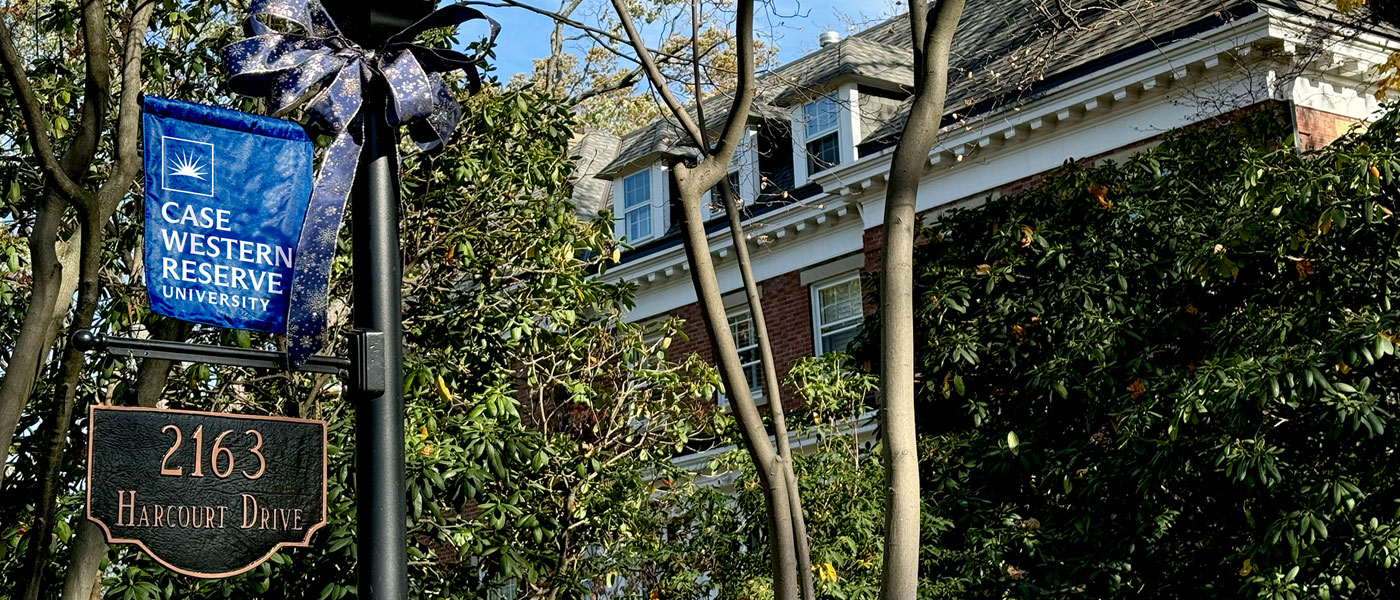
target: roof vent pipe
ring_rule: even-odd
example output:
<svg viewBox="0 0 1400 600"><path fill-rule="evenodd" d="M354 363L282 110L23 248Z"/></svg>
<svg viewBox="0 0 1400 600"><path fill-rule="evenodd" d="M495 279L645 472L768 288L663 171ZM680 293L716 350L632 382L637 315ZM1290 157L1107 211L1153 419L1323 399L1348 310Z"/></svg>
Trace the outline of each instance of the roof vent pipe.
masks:
<svg viewBox="0 0 1400 600"><path fill-rule="evenodd" d="M841 35L837 32L832 30L828 30L821 33L818 39L820 47L825 47L841 40Z"/></svg>

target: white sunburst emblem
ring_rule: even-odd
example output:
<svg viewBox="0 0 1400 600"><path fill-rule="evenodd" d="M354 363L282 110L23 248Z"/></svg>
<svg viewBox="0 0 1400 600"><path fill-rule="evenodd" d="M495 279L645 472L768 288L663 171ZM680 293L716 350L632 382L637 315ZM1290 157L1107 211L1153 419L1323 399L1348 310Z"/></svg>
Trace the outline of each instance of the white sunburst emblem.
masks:
<svg viewBox="0 0 1400 600"><path fill-rule="evenodd" d="M201 180L205 180L207 173L204 166L197 155L192 152L177 154L171 161L170 170L170 174L174 176L191 177Z"/></svg>
<svg viewBox="0 0 1400 600"><path fill-rule="evenodd" d="M213 196L215 149L212 143L195 140L163 136L161 153L164 168L161 172L161 189L203 196Z"/></svg>

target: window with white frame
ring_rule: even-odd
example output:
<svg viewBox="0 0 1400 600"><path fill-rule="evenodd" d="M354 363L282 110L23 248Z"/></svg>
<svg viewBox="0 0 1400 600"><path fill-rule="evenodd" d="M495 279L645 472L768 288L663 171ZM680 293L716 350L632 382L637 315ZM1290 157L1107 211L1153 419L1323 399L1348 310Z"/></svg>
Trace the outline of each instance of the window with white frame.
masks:
<svg viewBox="0 0 1400 600"><path fill-rule="evenodd" d="M828 95L803 106L805 147L807 158L807 172L809 176L816 174L840 163L839 119L840 108L834 95Z"/></svg>
<svg viewBox="0 0 1400 600"><path fill-rule="evenodd" d="M859 275L853 274L834 280L812 286L816 353L844 352L857 333L863 320L863 307Z"/></svg>
<svg viewBox="0 0 1400 600"><path fill-rule="evenodd" d="M651 191L651 175L650 168L623 178L622 194L624 234L628 241L635 242L650 238L653 234Z"/></svg>
<svg viewBox="0 0 1400 600"><path fill-rule="evenodd" d="M751 392L755 397L762 396L763 390L762 370L758 342L758 334L752 318L752 314L748 308L742 308L728 313L728 322L739 356L745 379Z"/></svg>

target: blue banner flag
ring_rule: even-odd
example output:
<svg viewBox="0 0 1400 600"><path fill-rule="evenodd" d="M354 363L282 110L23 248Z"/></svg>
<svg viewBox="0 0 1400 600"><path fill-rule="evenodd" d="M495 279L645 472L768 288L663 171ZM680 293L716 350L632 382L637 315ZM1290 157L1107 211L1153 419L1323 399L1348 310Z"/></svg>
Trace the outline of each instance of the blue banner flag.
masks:
<svg viewBox="0 0 1400 600"><path fill-rule="evenodd" d="M145 268L147 289L152 311L178 319L229 328L284 333L296 250L312 189L312 143L300 124L225 109L147 96L144 101L143 122L145 179Z"/></svg>

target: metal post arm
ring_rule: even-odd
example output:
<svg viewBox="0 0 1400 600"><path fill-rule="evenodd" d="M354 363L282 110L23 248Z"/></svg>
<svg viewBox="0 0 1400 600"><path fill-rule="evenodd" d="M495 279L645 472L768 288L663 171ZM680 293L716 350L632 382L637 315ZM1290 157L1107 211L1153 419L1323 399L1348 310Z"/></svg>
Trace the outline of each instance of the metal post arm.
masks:
<svg viewBox="0 0 1400 600"><path fill-rule="evenodd" d="M86 352L102 352L117 356L198 362L252 368L284 370L288 367L287 354L282 352L211 345L195 344L158 340L111 337L84 329L73 332L71 339L76 347ZM305 372L329 374L348 379L352 374L352 363L350 359L332 356L316 355L295 370Z"/></svg>

